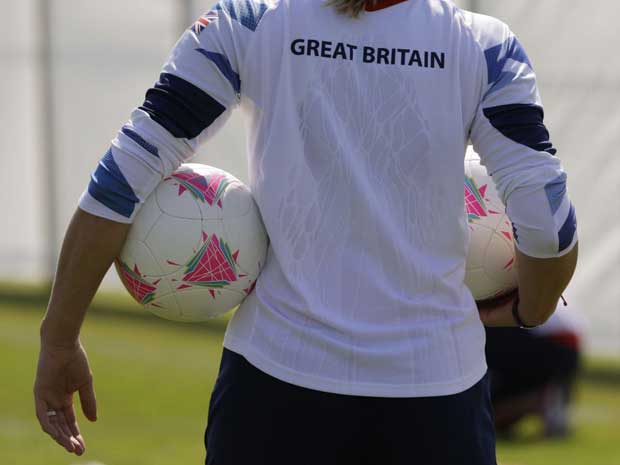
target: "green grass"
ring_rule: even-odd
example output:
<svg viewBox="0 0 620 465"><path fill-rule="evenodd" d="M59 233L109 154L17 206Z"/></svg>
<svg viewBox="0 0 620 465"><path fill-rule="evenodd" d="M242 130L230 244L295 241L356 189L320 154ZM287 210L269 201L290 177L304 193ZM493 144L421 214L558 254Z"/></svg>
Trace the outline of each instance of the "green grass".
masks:
<svg viewBox="0 0 620 465"><path fill-rule="evenodd" d="M498 456L503 463L514 465L620 465L620 386L601 385L586 378L580 382L579 393L573 416L573 422L576 427L573 435L567 439L559 440L540 440L537 434L542 427L536 419L530 419L520 426L517 438L513 441L500 441L498 445Z"/></svg>
<svg viewBox="0 0 620 465"><path fill-rule="evenodd" d="M159 465L203 463L204 455L202 440L210 392L217 372L224 326L223 321L202 325L181 325L167 322L144 314L123 297L105 297L97 301L84 326L83 339L91 360L99 406L99 421L90 425L82 417L81 424L87 444L87 455L81 458L72 457L55 445L38 427L33 413L31 389L38 347L38 324L43 312L43 297L40 289L6 288L0 290L0 465L75 465L96 461L109 465ZM498 444L498 456L503 465L620 465L620 367L614 362L588 364L587 376L581 381L575 414L576 432L569 440L537 442L533 436L538 426L535 421L526 422L516 442Z"/></svg>
<svg viewBox="0 0 620 465"><path fill-rule="evenodd" d="M42 314L42 306L34 304L0 304L0 371L2 378L0 385L0 465L68 465L98 461L108 465L159 465L204 463L202 440L211 386L216 378L224 326L217 324L213 327L202 325L182 326L158 320L154 317L136 317L117 308L107 311L93 311L85 324L83 336L94 373L100 420L90 425L83 417L80 424L87 443L87 454L82 458L74 458L63 451L41 432L33 415L31 389L38 348L38 324Z"/></svg>

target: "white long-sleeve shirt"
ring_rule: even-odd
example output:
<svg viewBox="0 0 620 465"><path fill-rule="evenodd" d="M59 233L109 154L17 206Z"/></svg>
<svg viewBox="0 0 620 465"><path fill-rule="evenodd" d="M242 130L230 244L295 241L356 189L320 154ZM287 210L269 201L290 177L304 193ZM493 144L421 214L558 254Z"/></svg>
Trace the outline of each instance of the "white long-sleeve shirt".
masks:
<svg viewBox="0 0 620 465"><path fill-rule="evenodd" d="M533 257L557 257L571 250L576 241L575 213L566 194L566 178L543 123L543 112L531 63L509 27L496 19L463 11L447 0L414 0L379 3L378 8L353 19L338 14L319 0L223 0L185 32L143 105L134 112L99 165L80 203L83 210L117 221L131 222L139 206L161 179L194 154L195 148L207 139L236 107L241 107L249 122L249 182L271 241L268 258L254 291L236 312L229 325L224 344L273 377L316 390L356 395L406 397L447 395L463 391L477 382L486 371L483 330L472 295L463 283L468 234L463 205L463 161L467 140L471 141L495 181L514 226L519 249Z"/></svg>

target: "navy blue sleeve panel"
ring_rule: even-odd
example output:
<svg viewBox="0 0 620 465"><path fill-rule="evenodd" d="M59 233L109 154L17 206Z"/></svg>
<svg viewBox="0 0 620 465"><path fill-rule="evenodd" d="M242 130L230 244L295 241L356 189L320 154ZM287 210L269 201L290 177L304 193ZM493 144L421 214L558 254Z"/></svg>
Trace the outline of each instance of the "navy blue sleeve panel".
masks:
<svg viewBox="0 0 620 465"><path fill-rule="evenodd" d="M231 18L253 32L256 30L263 16L268 9L267 5L261 1L245 0L222 0L215 6L215 10L225 11Z"/></svg>
<svg viewBox="0 0 620 465"><path fill-rule="evenodd" d="M118 166L112 154L112 150L110 148L105 155L100 161L95 171L92 175L88 188L88 193L96 200L111 210L126 218L130 218L134 212L135 206L139 201L132 188Z"/></svg>
<svg viewBox="0 0 620 465"><path fill-rule="evenodd" d="M567 217L558 234L559 243L558 252L562 253L570 247L573 242L577 232L577 221L575 207L571 203L569 213Z"/></svg>
<svg viewBox="0 0 620 465"><path fill-rule="evenodd" d="M196 51L202 54L206 58L216 65L217 68L228 81L236 94L241 94L241 82L239 74L235 71L227 57L220 53L212 52L206 50L202 48L197 48Z"/></svg>
<svg viewBox="0 0 620 465"><path fill-rule="evenodd" d="M122 127L121 132L128 137L145 150L152 155L159 158L159 149L154 145L145 140L143 137L127 125Z"/></svg>
<svg viewBox="0 0 620 465"><path fill-rule="evenodd" d="M487 72L488 88L486 95L501 91L505 87L511 85L520 73L519 69L522 64L533 70L533 68L525 50L519 41L514 35L510 35L504 42L495 46L489 48L484 52L487 65Z"/></svg>
<svg viewBox="0 0 620 465"><path fill-rule="evenodd" d="M145 100L140 109L148 113L151 118L162 126L176 138L192 139L198 136L220 116L225 111L225 107L199 88L179 77L168 73L162 73L158 82L155 86L147 91Z"/></svg>
<svg viewBox="0 0 620 465"><path fill-rule="evenodd" d="M550 140L549 133L543 122L544 116L543 108L537 105L529 104L511 104L488 108L483 109L484 114L488 119L493 127L509 139L539 152L544 151L554 156L557 152Z"/></svg>

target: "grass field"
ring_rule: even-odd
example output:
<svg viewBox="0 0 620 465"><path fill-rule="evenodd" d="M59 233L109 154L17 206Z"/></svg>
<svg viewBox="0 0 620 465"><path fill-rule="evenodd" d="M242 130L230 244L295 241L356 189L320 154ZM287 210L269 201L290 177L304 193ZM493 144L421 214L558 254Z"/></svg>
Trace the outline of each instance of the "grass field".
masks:
<svg viewBox="0 0 620 465"><path fill-rule="evenodd" d="M142 316L122 297L107 297L97 301L84 327L83 339L91 360L99 405L99 421L93 424L81 423L87 446L87 454L81 458L73 458L50 441L39 429L33 414L31 389L38 346L38 324L43 312L43 300L35 293L0 291L0 465L73 465L99 462L108 465L167 465L203 463L202 439L210 391L216 376L225 321L217 321L208 325L177 325L146 315ZM578 403L575 410L576 433L566 441L541 442L534 439L537 423L528 421L515 442L500 442L498 449L499 463L511 465L620 465L620 365L591 362L579 388Z"/></svg>

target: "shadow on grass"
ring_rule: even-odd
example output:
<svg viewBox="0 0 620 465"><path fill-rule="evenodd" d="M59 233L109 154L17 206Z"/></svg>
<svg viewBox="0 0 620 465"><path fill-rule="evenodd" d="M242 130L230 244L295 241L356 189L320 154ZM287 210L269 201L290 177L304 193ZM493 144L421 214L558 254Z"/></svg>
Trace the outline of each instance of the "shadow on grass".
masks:
<svg viewBox="0 0 620 465"><path fill-rule="evenodd" d="M88 318L105 319L138 322L143 325L166 326L172 326L189 332L214 333L220 334L224 332L228 321L228 317L220 317L203 323L184 323L167 320L157 317L150 313L141 309L137 304L127 303L127 300L116 294L103 294L95 299L91 305L88 314ZM0 284L0 305L15 307L43 315L49 298L49 287L41 286L33 286L9 285Z"/></svg>

